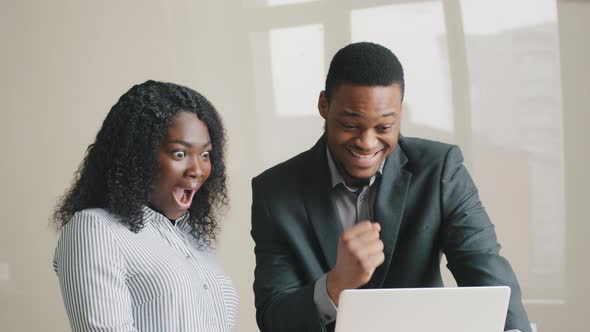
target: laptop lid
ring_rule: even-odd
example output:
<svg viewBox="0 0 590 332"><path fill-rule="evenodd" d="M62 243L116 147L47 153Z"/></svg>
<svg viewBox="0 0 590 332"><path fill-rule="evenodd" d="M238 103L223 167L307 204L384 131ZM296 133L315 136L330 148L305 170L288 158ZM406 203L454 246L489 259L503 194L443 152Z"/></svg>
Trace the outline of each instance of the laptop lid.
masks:
<svg viewBox="0 0 590 332"><path fill-rule="evenodd" d="M378 332L382 331L409 332L424 332L428 331L445 332L502 332L504 328L510 293L510 288L506 286L487 287L427 288L345 290L340 294L335 332Z"/></svg>

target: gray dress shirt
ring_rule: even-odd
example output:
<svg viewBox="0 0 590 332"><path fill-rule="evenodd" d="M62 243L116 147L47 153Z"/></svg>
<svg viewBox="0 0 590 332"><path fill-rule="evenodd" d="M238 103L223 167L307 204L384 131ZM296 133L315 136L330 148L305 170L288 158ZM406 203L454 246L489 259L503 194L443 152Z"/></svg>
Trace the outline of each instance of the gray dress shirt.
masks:
<svg viewBox="0 0 590 332"><path fill-rule="evenodd" d="M381 176L383 170L384 162L382 163L378 172L370 179L368 184L361 188L353 188L346 185L344 179L337 168L328 147L326 151L332 186L331 194L337 208L343 231L360 221L367 220L374 222L373 217L373 209L376 193L379 185L379 181L375 181ZM314 287L314 301L318 310L320 318L326 323L330 323L336 319L337 307L329 297L326 286L327 274L323 274L320 278L316 280ZM521 332L518 330L510 330L504 332Z"/></svg>

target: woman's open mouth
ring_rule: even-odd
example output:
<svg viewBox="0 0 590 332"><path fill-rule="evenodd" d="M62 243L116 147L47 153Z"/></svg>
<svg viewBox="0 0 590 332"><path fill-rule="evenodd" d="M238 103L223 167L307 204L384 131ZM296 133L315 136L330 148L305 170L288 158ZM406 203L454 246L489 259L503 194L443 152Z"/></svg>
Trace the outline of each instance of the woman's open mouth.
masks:
<svg viewBox="0 0 590 332"><path fill-rule="evenodd" d="M180 187L176 187L173 192L173 196L176 203L178 207L182 210L187 210L190 206L192 202L192 200L196 191L195 189L188 189Z"/></svg>

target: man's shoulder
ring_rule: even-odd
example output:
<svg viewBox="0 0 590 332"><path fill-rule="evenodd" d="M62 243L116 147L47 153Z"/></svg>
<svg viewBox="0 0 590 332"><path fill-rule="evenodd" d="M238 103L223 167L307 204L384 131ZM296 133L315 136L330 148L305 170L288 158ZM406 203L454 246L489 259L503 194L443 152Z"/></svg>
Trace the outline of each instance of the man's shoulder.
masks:
<svg viewBox="0 0 590 332"><path fill-rule="evenodd" d="M405 153L417 153L438 154L445 154L453 145L448 143L422 138L402 136L399 140L399 145L401 146Z"/></svg>
<svg viewBox="0 0 590 332"><path fill-rule="evenodd" d="M420 168L432 166L444 163L450 150L459 148L457 146L447 143L421 138L409 137L400 137L399 143L398 143L407 159L409 164L417 168Z"/></svg>
<svg viewBox="0 0 590 332"><path fill-rule="evenodd" d="M284 185L289 182L297 182L300 175L304 171L304 167L309 161L311 151L309 150L301 153L289 159L267 169L253 178L253 183L268 184L279 184Z"/></svg>

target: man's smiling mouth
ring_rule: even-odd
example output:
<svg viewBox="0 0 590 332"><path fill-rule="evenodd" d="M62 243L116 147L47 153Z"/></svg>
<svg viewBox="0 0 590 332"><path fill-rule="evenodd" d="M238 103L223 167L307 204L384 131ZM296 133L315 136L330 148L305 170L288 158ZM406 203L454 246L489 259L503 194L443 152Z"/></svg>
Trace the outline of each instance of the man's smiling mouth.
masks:
<svg viewBox="0 0 590 332"><path fill-rule="evenodd" d="M365 159L365 160L374 158L375 157L381 152L384 150L382 149L381 149L373 153L365 154L357 153L350 149L346 149L356 158L361 159Z"/></svg>

